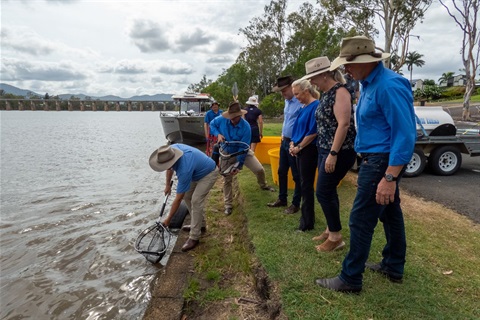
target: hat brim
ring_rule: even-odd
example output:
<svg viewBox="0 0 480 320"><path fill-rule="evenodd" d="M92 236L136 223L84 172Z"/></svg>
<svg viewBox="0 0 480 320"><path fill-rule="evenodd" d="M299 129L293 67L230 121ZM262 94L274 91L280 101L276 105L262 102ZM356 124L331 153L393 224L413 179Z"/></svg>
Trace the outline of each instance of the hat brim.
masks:
<svg viewBox="0 0 480 320"><path fill-rule="evenodd" d="M257 106L260 104L257 102L250 102L248 101L244 104L248 105L252 105Z"/></svg>
<svg viewBox="0 0 480 320"><path fill-rule="evenodd" d="M162 172L172 167L179 158L183 155L183 151L180 150L176 148L171 148L174 152L175 154L173 158L166 162L162 163L158 163L156 159L157 159L157 157L158 149L153 152L150 157L149 160L150 167L155 171L160 172Z"/></svg>
<svg viewBox="0 0 480 320"><path fill-rule="evenodd" d="M310 79L320 74L330 71L330 67L327 67L327 68L317 71L313 73L308 74L301 78L300 80L305 80Z"/></svg>
<svg viewBox="0 0 480 320"><path fill-rule="evenodd" d="M331 64L330 70L332 71L336 69L342 65L344 65L356 63L366 63L375 62L387 59L390 57L390 53L382 53L380 58L376 58L368 54L364 54L362 55L356 56L354 60L349 61L344 57L337 57Z"/></svg>
<svg viewBox="0 0 480 320"><path fill-rule="evenodd" d="M279 92L283 90L285 88L289 86L291 86L291 84L288 84L288 85L277 87L279 86L275 86L272 88L272 92Z"/></svg>
<svg viewBox="0 0 480 320"><path fill-rule="evenodd" d="M248 112L245 110L240 110L239 112L231 113L227 112L223 112L222 115L224 117L228 119L232 119L236 117L245 115Z"/></svg>

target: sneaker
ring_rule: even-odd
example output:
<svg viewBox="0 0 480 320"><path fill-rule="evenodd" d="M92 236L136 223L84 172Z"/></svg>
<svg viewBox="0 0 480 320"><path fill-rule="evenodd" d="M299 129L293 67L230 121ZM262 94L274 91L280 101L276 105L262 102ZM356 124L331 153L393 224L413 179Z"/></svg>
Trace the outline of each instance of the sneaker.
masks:
<svg viewBox="0 0 480 320"><path fill-rule="evenodd" d="M300 208L292 204L291 206L286 209L285 209L284 213L287 214L293 214L297 213L300 209Z"/></svg>
<svg viewBox="0 0 480 320"><path fill-rule="evenodd" d="M224 214L228 216L228 215L232 214L233 209L231 208L225 208L225 210Z"/></svg>

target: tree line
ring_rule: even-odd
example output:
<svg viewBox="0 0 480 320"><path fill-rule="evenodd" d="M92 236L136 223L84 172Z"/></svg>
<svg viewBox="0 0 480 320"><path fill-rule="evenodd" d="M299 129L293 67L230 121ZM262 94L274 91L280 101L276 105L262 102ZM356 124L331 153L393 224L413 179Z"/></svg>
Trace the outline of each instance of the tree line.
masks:
<svg viewBox="0 0 480 320"><path fill-rule="evenodd" d="M298 78L304 75L305 62L315 57L327 56L331 61L338 55L341 39L348 36L365 35L375 39L381 32L385 40L383 51L391 53L391 58L386 61L386 66L397 72L401 72L401 68L406 64L411 77L413 66L421 67L425 64L420 53L408 51L410 38L411 32L417 23L422 21L433 0L318 0L314 3L306 2L300 5L297 10L287 14L288 0L272 0L265 8L262 16L252 18L247 26L238 30L248 43L241 51L234 64L222 72L216 80L207 79L204 75L199 83L191 84L188 89L193 91L210 93L223 106L227 106L233 100L231 89L235 82L239 90L238 100L242 103L252 95L259 95L262 109L276 116L283 111L283 97L272 94L271 90L277 78L288 74ZM479 63L479 36L477 24L479 0L452 0L454 10L450 10L443 0L439 0L464 33L463 43L459 44L467 79L467 83L464 98L464 107L468 110L470 96L474 93L475 76ZM377 29L375 21L380 21L381 30Z"/></svg>

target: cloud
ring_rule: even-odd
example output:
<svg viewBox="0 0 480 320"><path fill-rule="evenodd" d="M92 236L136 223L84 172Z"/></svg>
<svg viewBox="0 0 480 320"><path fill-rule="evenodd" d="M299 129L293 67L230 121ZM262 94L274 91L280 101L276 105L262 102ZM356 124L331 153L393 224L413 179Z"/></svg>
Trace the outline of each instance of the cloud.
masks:
<svg viewBox="0 0 480 320"><path fill-rule="evenodd" d="M207 63L224 64L228 64L233 62L236 59L232 56L225 55L227 56L217 56L211 57L206 60Z"/></svg>
<svg viewBox="0 0 480 320"><path fill-rule="evenodd" d="M209 45L213 37L207 36L206 32L197 27L193 33L186 34L182 34L176 42L177 50L184 52L189 50L195 47Z"/></svg>
<svg viewBox="0 0 480 320"><path fill-rule="evenodd" d="M48 55L55 51L55 45L51 42L42 40L39 35L29 31L24 28L20 28L16 30L9 28L2 28L1 34L2 50L6 50L11 49L18 53L24 53L35 56Z"/></svg>
<svg viewBox="0 0 480 320"><path fill-rule="evenodd" d="M156 70L160 73L172 75L187 75L195 73L192 67L192 66L186 63L179 61L175 60L171 60L160 64L160 65Z"/></svg>
<svg viewBox="0 0 480 320"><path fill-rule="evenodd" d="M75 68L70 62L52 63L47 62L43 63L36 63L34 64L27 61L15 59L2 59L1 68L2 76L2 80L15 81L31 80L52 81L56 81L58 82L72 80L79 80L86 79L87 77L86 73L75 69Z"/></svg>
<svg viewBox="0 0 480 320"><path fill-rule="evenodd" d="M114 70L115 73L126 74L141 74L146 72L145 68L141 66L139 62L125 60L119 61Z"/></svg>
<svg viewBox="0 0 480 320"><path fill-rule="evenodd" d="M226 54L240 51L238 50L240 46L236 43L230 40L219 40L216 44L214 51L214 53L219 54Z"/></svg>
<svg viewBox="0 0 480 320"><path fill-rule="evenodd" d="M146 53L150 53L169 50L170 45L167 36L167 30L162 28L159 24L152 21L146 20L134 20L128 31L128 36L132 39L134 43L142 52Z"/></svg>

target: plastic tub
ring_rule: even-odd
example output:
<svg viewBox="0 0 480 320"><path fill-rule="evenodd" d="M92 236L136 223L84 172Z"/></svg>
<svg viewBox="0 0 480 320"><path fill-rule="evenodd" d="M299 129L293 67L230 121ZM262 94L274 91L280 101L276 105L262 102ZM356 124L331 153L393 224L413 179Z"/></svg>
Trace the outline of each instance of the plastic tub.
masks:
<svg viewBox="0 0 480 320"><path fill-rule="evenodd" d="M255 155L260 162L260 163L265 164L271 164L270 155L269 157L268 151L273 148L279 148L281 143L281 136L264 136L261 141L261 142L257 144L255 151Z"/></svg>

